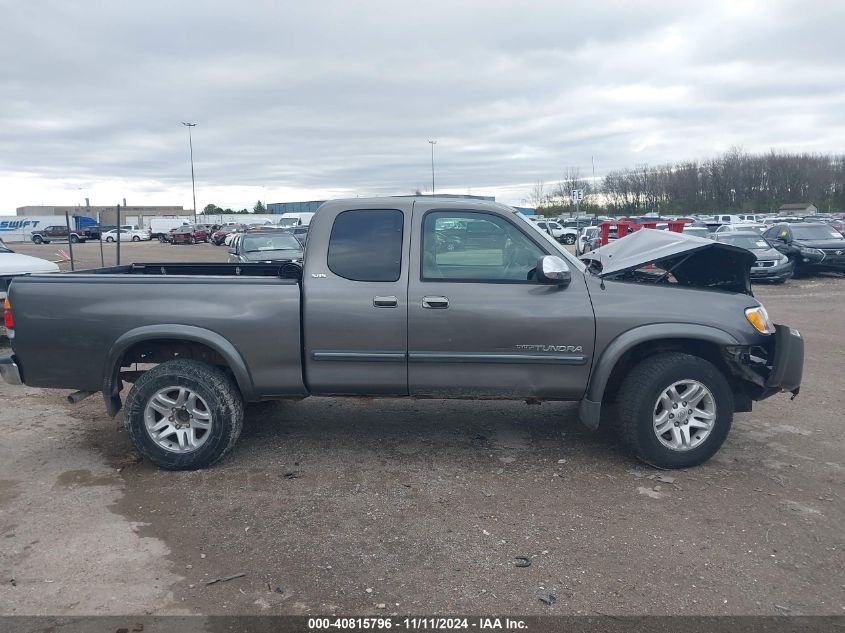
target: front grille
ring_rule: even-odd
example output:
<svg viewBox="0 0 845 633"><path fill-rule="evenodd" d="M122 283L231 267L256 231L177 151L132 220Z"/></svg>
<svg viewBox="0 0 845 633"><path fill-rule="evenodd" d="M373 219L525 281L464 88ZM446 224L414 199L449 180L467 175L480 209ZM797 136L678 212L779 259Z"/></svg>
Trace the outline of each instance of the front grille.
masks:
<svg viewBox="0 0 845 633"><path fill-rule="evenodd" d="M760 268L768 267L772 267L775 266L776 262L775 260L761 260L763 261L758 261L755 263L755 267Z"/></svg>

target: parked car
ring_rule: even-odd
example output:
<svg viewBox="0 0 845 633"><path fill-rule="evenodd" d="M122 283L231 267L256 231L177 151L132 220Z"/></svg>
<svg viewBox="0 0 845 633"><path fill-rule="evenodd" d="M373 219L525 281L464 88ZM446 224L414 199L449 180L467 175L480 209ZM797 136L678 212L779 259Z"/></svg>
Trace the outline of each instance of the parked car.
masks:
<svg viewBox="0 0 845 633"><path fill-rule="evenodd" d="M719 242L747 249L754 253L756 260L752 265L750 273L752 281L771 281L777 283L783 283L793 275L794 266L787 256L778 251L770 242L756 231L728 231L711 234L711 238Z"/></svg>
<svg viewBox="0 0 845 633"><path fill-rule="evenodd" d="M15 277L32 273L50 273L59 272L59 266L52 262L38 257L34 257L16 253L0 239L0 305L6 297L8 286Z"/></svg>
<svg viewBox="0 0 845 633"><path fill-rule="evenodd" d="M845 237L831 226L825 223L796 223L794 224L779 224L768 229L763 235L781 252L788 257L793 264L795 275L806 274L815 271L833 271L845 273Z"/></svg>
<svg viewBox="0 0 845 633"><path fill-rule="evenodd" d="M87 239L92 240L97 240L101 239L102 234L106 232L118 228L114 225L91 225L83 229ZM128 229L133 228L129 225L122 225L121 228Z"/></svg>
<svg viewBox="0 0 845 633"><path fill-rule="evenodd" d="M588 226L583 228L582 228L576 241L576 246L575 251L578 256L593 249L594 245L594 241L599 235L599 226Z"/></svg>
<svg viewBox="0 0 845 633"><path fill-rule="evenodd" d="M536 220L535 222L538 227L551 235L559 242L570 245L575 243L579 233L577 228L571 227L563 227L558 222L550 220Z"/></svg>
<svg viewBox="0 0 845 633"><path fill-rule="evenodd" d="M234 232L245 230L245 224L227 223L220 227L220 229L212 233L210 240L214 245L219 246L223 244L228 236Z"/></svg>
<svg viewBox="0 0 845 633"><path fill-rule="evenodd" d="M691 224L685 224L682 230L683 234L706 238L713 235L706 226L702 226Z"/></svg>
<svg viewBox="0 0 845 633"><path fill-rule="evenodd" d="M279 227L288 228L299 226L305 226L309 225L315 215L315 212L288 212L281 214L277 223Z"/></svg>
<svg viewBox="0 0 845 633"><path fill-rule="evenodd" d="M229 251L230 255L229 261L233 263L242 262L266 262L289 261L301 262L303 255L303 246L288 230L277 228L275 229L265 229L249 230L241 234L239 238Z"/></svg>
<svg viewBox="0 0 845 633"><path fill-rule="evenodd" d="M125 427L139 452L164 469L194 469L211 465L233 448L242 428L244 402L315 395L580 401L579 417L588 428L597 429L605 402L618 403L615 431L634 455L658 468L688 468L702 463L714 455L727 437L736 412L750 411L752 403L785 391L799 393L803 364L803 339L794 328L773 324L750 288L749 269L756 257L745 249L667 231L640 231L587 254L588 267L509 207L491 202L421 198L348 199L325 203L314 219L303 266L256 263L139 263L65 275L25 276L11 283L9 322L14 331L13 354L0 357L0 373L8 383L81 390L76 399L102 390L108 414L119 413L124 379L133 384L125 402ZM437 231L479 223L460 251L438 251Z"/></svg>
<svg viewBox="0 0 845 633"><path fill-rule="evenodd" d="M738 214L738 218L740 219L742 223L755 224L759 224L763 222L767 215L763 214Z"/></svg>
<svg viewBox="0 0 845 633"><path fill-rule="evenodd" d="M131 241L136 242L150 240L151 238L150 234L146 231L137 229L127 229L121 228L119 231L121 241ZM118 232L117 228L102 233L102 239L107 242L114 242L117 240Z"/></svg>
<svg viewBox="0 0 845 633"><path fill-rule="evenodd" d="M80 231L69 231L66 225L53 225L31 233L31 239L33 243L38 244L57 242L85 243L88 239L84 232Z"/></svg>
<svg viewBox="0 0 845 633"><path fill-rule="evenodd" d="M768 228L766 225L757 223L746 223L741 224L726 224L718 227L711 235L714 235L731 232L747 232L751 231L760 234Z"/></svg>
<svg viewBox="0 0 845 633"><path fill-rule="evenodd" d="M309 229L309 225L300 225L287 229L304 247L306 243ZM452 250L457 250L457 248L453 248ZM456 244L456 246L460 246L460 244Z"/></svg>
<svg viewBox="0 0 845 633"><path fill-rule="evenodd" d="M187 224L172 230L169 235L169 240L171 244L195 244L199 242L209 242L209 230L203 225L197 225Z"/></svg>

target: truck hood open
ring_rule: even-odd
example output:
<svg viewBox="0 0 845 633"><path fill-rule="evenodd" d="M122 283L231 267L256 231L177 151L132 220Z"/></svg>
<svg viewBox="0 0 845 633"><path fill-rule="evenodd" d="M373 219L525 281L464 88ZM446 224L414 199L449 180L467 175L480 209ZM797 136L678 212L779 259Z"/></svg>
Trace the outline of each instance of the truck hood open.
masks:
<svg viewBox="0 0 845 633"><path fill-rule="evenodd" d="M591 272L602 277L647 283L674 283L688 287L709 288L751 294L750 277L750 268L756 259L754 253L742 248L686 234L652 229L642 229L638 231L585 254L581 258ZM645 266L652 266L652 270L642 271Z"/></svg>

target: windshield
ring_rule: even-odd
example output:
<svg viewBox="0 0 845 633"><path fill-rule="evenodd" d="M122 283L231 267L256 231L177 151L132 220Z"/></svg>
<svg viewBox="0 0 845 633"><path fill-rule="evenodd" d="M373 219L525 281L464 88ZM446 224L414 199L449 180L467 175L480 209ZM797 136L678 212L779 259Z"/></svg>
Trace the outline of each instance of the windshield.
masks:
<svg viewBox="0 0 845 633"><path fill-rule="evenodd" d="M261 252L266 251L301 250L301 246L298 240L288 233L266 233L247 235L243 238L243 252Z"/></svg>
<svg viewBox="0 0 845 633"><path fill-rule="evenodd" d="M721 242L736 246L750 250L766 250L772 248L770 244L764 239L762 237L758 238L750 236L729 236L720 239Z"/></svg>
<svg viewBox="0 0 845 633"><path fill-rule="evenodd" d="M845 239L840 233L831 227L817 226L793 226L792 231L795 239L818 240L840 240Z"/></svg>

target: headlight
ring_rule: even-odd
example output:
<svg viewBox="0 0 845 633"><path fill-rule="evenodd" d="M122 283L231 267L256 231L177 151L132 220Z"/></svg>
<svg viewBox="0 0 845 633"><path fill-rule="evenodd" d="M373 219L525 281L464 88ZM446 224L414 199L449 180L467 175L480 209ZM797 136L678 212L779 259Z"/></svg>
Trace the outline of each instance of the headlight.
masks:
<svg viewBox="0 0 845 633"><path fill-rule="evenodd" d="M770 320L768 314L763 306L745 309L745 315L750 324L759 332L763 334L771 334L775 332L774 326Z"/></svg>
<svg viewBox="0 0 845 633"><path fill-rule="evenodd" d="M799 249L801 253L807 255L822 256L825 254L821 250L814 248L801 246Z"/></svg>
<svg viewBox="0 0 845 633"><path fill-rule="evenodd" d="M777 260L779 264L783 264L787 262L788 262L788 257L782 254L780 254L778 260Z"/></svg>

